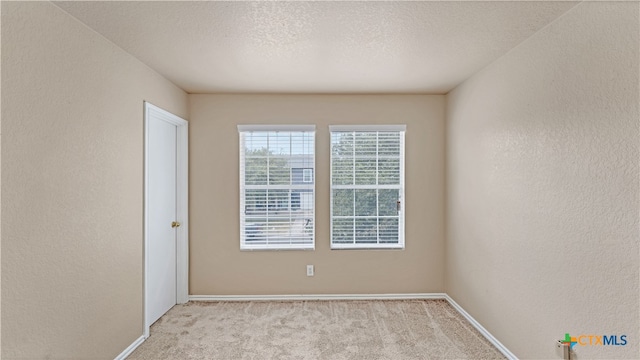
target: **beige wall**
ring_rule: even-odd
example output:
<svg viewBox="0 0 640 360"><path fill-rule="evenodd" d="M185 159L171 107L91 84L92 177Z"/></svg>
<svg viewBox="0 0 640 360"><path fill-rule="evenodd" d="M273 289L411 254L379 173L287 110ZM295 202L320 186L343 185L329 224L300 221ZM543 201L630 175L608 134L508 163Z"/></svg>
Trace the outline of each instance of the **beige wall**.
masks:
<svg viewBox="0 0 640 360"><path fill-rule="evenodd" d="M1 325L2 320L1 314L2 312L1 303L2 295L1 297L2 290L1 281L2 275L1 277L2 272L1 260L2 256L0 251L0 360L2 356ZM0 113L0 204L2 204L1 198L2 170L1 161L2 157L1 153L2 145L1 138L2 140L2 117ZM0 250L2 247L1 244L2 234L1 230L2 228L1 217L1 213L2 206L0 205ZM0 86L0 111L1 113L2 101L2 86ZM2 23L2 7L0 3L0 28ZM1 41L0 43L0 60L2 58ZM0 65L0 85L1 83L2 76L1 73L1 63ZM0 30L0 42L1 40L1 35L2 31Z"/></svg>
<svg viewBox="0 0 640 360"><path fill-rule="evenodd" d="M2 2L2 295L2 358L112 359L143 334L143 282L143 99L181 115L187 116L187 95L129 55L48 2Z"/></svg>
<svg viewBox="0 0 640 360"><path fill-rule="evenodd" d="M439 292L443 291L444 203L444 96L404 96L224 95L190 95L190 294L203 295L250 294L338 294ZM316 251L270 251L240 252L239 247L239 225L238 124L316 124ZM329 223L329 124L406 124L406 250L330 250ZM316 276L307 278L305 271L306 264L315 264Z"/></svg>
<svg viewBox="0 0 640 360"><path fill-rule="evenodd" d="M566 334L627 335L627 346L576 346L577 358L637 358L639 353L639 279L638 188L639 130L638 89L639 3L584 2L457 88L447 97L447 207L446 290L452 297L516 355L522 358L561 358L554 342Z"/></svg>

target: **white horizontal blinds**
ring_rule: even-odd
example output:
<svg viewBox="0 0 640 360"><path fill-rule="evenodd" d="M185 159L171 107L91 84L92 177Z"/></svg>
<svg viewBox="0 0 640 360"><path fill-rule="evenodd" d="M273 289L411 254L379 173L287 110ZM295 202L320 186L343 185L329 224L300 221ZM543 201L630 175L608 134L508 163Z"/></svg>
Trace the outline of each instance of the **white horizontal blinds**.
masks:
<svg viewBox="0 0 640 360"><path fill-rule="evenodd" d="M288 132L284 127L266 128L253 128L244 126L240 128L240 187L241 249L314 249L314 239L315 165L315 130L306 128Z"/></svg>
<svg viewBox="0 0 640 360"><path fill-rule="evenodd" d="M354 129L342 127L331 127L331 232L333 248L402 248L404 244L403 228L404 224L403 200L404 190L404 127L359 127Z"/></svg>

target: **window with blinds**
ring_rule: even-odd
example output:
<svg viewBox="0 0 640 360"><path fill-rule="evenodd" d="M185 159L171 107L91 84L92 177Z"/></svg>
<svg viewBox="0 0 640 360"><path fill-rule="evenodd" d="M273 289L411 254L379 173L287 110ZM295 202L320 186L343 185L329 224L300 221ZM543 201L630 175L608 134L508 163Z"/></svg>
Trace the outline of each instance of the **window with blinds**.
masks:
<svg viewBox="0 0 640 360"><path fill-rule="evenodd" d="M238 125L240 140L240 221L241 241L240 248L244 250L277 249L314 249L315 219L314 207L315 197L315 126L276 126Z"/></svg>
<svg viewBox="0 0 640 360"><path fill-rule="evenodd" d="M374 248L404 248L404 149L405 125L395 126L331 126L331 247L335 249Z"/></svg>

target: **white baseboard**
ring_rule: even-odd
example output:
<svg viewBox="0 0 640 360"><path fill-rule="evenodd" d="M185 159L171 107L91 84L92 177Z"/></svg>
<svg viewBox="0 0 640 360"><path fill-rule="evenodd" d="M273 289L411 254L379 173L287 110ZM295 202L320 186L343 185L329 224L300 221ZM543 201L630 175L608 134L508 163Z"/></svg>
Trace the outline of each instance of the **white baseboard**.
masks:
<svg viewBox="0 0 640 360"><path fill-rule="evenodd" d="M405 294L305 294L283 295L189 295L189 301L288 301L311 300L398 300L421 299L446 299L446 294L442 293L409 293Z"/></svg>
<svg viewBox="0 0 640 360"><path fill-rule="evenodd" d="M114 360L123 360L127 358L133 351L145 341L145 338L146 337L142 336L137 339L128 347L121 353L117 356L116 356Z"/></svg>
<svg viewBox="0 0 640 360"><path fill-rule="evenodd" d="M445 299L468 321L490 342L506 357L511 360L518 360L518 358L510 351L488 331L468 313L447 294L445 294Z"/></svg>

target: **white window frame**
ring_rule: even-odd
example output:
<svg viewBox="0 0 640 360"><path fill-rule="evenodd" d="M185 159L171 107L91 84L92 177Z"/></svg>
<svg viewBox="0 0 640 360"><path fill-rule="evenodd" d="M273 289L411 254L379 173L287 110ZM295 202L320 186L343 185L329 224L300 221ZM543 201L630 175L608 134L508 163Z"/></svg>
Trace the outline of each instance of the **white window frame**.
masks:
<svg viewBox="0 0 640 360"><path fill-rule="evenodd" d="M315 250L315 182L312 177L311 181L306 183L297 185L293 184L293 174L290 172L290 185L245 185L245 168L244 170L245 157L244 134L254 132L313 132L313 151L312 172L315 167L315 156L316 150L315 146L316 138L315 125L238 125L239 139L240 193L240 250ZM291 212L291 191L296 189L311 190L313 202L311 220L311 238L310 242L300 243L252 244L247 241L245 203L245 189L259 189L290 190L288 210Z"/></svg>
<svg viewBox="0 0 640 360"><path fill-rule="evenodd" d="M330 137L332 140L334 132L400 132L399 177L399 186L393 187L386 185L334 185L333 182L333 142L330 146L331 157L330 162L330 231L331 241L331 249L404 249L405 245L405 159L405 141L406 125L330 125ZM363 243L359 244L355 243L355 238L353 243L335 243L333 238L334 234L333 228L334 220L334 198L333 200L334 189L391 189L397 188L399 194L398 227L398 243ZM357 218L354 213L354 220Z"/></svg>
<svg viewBox="0 0 640 360"><path fill-rule="evenodd" d="M302 182L305 183L312 183L313 181L313 169L308 168L304 168L306 169L303 169L302 178Z"/></svg>

